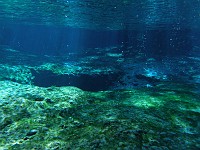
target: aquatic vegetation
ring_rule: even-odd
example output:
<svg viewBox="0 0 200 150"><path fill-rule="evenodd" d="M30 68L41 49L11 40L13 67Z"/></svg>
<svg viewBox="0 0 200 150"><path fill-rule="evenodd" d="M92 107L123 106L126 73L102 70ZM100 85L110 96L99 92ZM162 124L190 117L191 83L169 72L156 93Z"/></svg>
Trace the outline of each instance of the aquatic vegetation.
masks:
<svg viewBox="0 0 200 150"><path fill-rule="evenodd" d="M88 0L84 1L78 0L40 0L36 1L28 0L5 0L0 2L0 85L0 150L7 150L134 150L200 150L200 101L200 84L199 41L200 11L199 7L200 1L194 0L185 1L181 0L147 0L143 1L125 0Z"/></svg>
<svg viewBox="0 0 200 150"><path fill-rule="evenodd" d="M155 69L147 68L148 69L144 68L145 74L147 77L155 77L156 78L158 74L157 71L153 70Z"/></svg>
<svg viewBox="0 0 200 150"><path fill-rule="evenodd" d="M122 57L123 56L122 53L106 53L107 56L112 57Z"/></svg>
<svg viewBox="0 0 200 150"><path fill-rule="evenodd" d="M1 130L0 139L0 147L3 149L29 149L33 148L46 149L64 149L71 148L75 149L80 148L89 149L130 148L155 148L172 149L176 148L183 149L186 147L189 149L199 149L199 140L197 137L199 128L198 125L198 119L200 107L197 96L184 92L185 85L179 85L179 88L174 89L169 86L161 86L156 88L146 89L140 89L93 92L86 92L74 87L59 87L41 88L33 86L20 84L9 81L0 81L0 92L5 94L0 94L0 104L1 108L0 115L0 126Z"/></svg>
<svg viewBox="0 0 200 150"><path fill-rule="evenodd" d="M79 60L75 62L71 62L51 63L47 62L41 65L32 67L33 70L38 71L50 71L55 74L60 75L79 75L84 74L91 75L97 75L102 74L104 75L118 73L119 71L119 69L113 65L114 66L109 66L105 65L107 62L100 61L105 58L102 58L96 57L100 60L94 60L93 56L89 57L84 57ZM117 59L116 60L117 62ZM93 62L94 61L96 62Z"/></svg>
<svg viewBox="0 0 200 150"><path fill-rule="evenodd" d="M27 66L17 65L17 66L2 64L0 64L0 79L3 80L10 80L15 81L19 83L28 84L32 84L32 80L34 79L34 75L33 77L29 67Z"/></svg>

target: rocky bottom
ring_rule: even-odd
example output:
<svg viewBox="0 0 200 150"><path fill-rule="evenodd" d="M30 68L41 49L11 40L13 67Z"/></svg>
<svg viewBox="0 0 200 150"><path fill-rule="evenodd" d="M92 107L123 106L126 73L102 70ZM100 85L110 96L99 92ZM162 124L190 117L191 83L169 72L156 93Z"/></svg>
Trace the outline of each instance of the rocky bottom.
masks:
<svg viewBox="0 0 200 150"><path fill-rule="evenodd" d="M119 150L169 150L167 149L195 150L200 149L200 138L199 134L200 128L200 95L195 89L195 85L184 85L177 83L161 83L151 88L132 89L94 92L86 92L74 87L52 87L44 88L31 85L26 85L8 81L0 81L0 149L5 150L59 150L75 149L76 150L94 150L98 149Z"/></svg>

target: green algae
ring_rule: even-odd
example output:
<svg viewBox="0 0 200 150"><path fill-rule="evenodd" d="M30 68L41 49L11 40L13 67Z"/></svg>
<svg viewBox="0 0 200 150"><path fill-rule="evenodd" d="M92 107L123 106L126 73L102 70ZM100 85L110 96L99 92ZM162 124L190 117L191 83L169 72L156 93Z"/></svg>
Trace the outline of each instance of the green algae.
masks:
<svg viewBox="0 0 200 150"><path fill-rule="evenodd" d="M145 89L123 90L92 92L86 92L74 87L60 87L40 88L35 86L18 84L10 81L0 81L2 95L0 95L1 111L1 119L0 123L1 127L0 144L0 149L118 149L128 149L126 148L144 149L160 147L163 149L172 149L177 148L182 149L186 148L191 149L198 149L199 145L197 144L199 140L198 136L199 132L199 113L200 105L196 96L184 91L184 86L182 93L180 84L178 92L172 88L172 90L159 87L155 87L158 89ZM27 134L32 131L36 132L32 135Z"/></svg>
<svg viewBox="0 0 200 150"><path fill-rule="evenodd" d="M14 81L20 83L27 84L31 84L33 79L34 79L34 77L31 72L29 67L25 65L16 65L16 66L5 64L0 64L0 72L1 72L0 76L0 80L9 80Z"/></svg>

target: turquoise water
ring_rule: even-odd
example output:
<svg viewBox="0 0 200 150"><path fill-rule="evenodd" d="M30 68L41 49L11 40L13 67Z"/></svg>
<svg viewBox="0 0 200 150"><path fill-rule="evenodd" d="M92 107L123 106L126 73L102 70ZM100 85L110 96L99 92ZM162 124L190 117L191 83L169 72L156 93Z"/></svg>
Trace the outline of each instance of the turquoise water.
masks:
<svg viewBox="0 0 200 150"><path fill-rule="evenodd" d="M85 0L81 1L77 0L72 0L68 1L64 0L55 0L51 1L45 0L39 1L26 0L28 1L17 0L11 1L7 0L0 2L1 12L0 17L2 21L14 22L27 24L52 25L66 26L82 28L99 29L117 30L126 29L143 29L144 27L153 28L161 27L162 28L170 28L172 25L175 28L181 26L181 27L198 28L200 23L199 14L199 5L200 5L198 0L185 1L179 0L135 0L126 0L122 1L112 0L106 0L102 1L94 0Z"/></svg>
<svg viewBox="0 0 200 150"><path fill-rule="evenodd" d="M5 0L0 2L0 149L5 150L123 150L196 150L200 149L200 59L200 0L194 0L187 1L179 0L67 0Z"/></svg>

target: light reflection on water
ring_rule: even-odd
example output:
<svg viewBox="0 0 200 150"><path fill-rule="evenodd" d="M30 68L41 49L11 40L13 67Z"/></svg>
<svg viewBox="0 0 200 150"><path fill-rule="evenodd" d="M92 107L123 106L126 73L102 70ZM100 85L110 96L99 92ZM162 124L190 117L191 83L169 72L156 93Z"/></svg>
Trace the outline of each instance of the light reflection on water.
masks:
<svg viewBox="0 0 200 150"><path fill-rule="evenodd" d="M74 0L36 0L38 1L28 0L25 1L21 0L13 0L15 1L6 0L4 1L0 1L0 7L1 11L0 16L0 21L5 22L5 21L17 23L35 24L50 25L56 25L76 27L95 29L119 30L124 29L137 29L150 28L152 29L160 27L161 28L170 28L170 27L179 29L180 28L198 28L200 21L200 0L181 1L183 0L119 0Z"/></svg>

